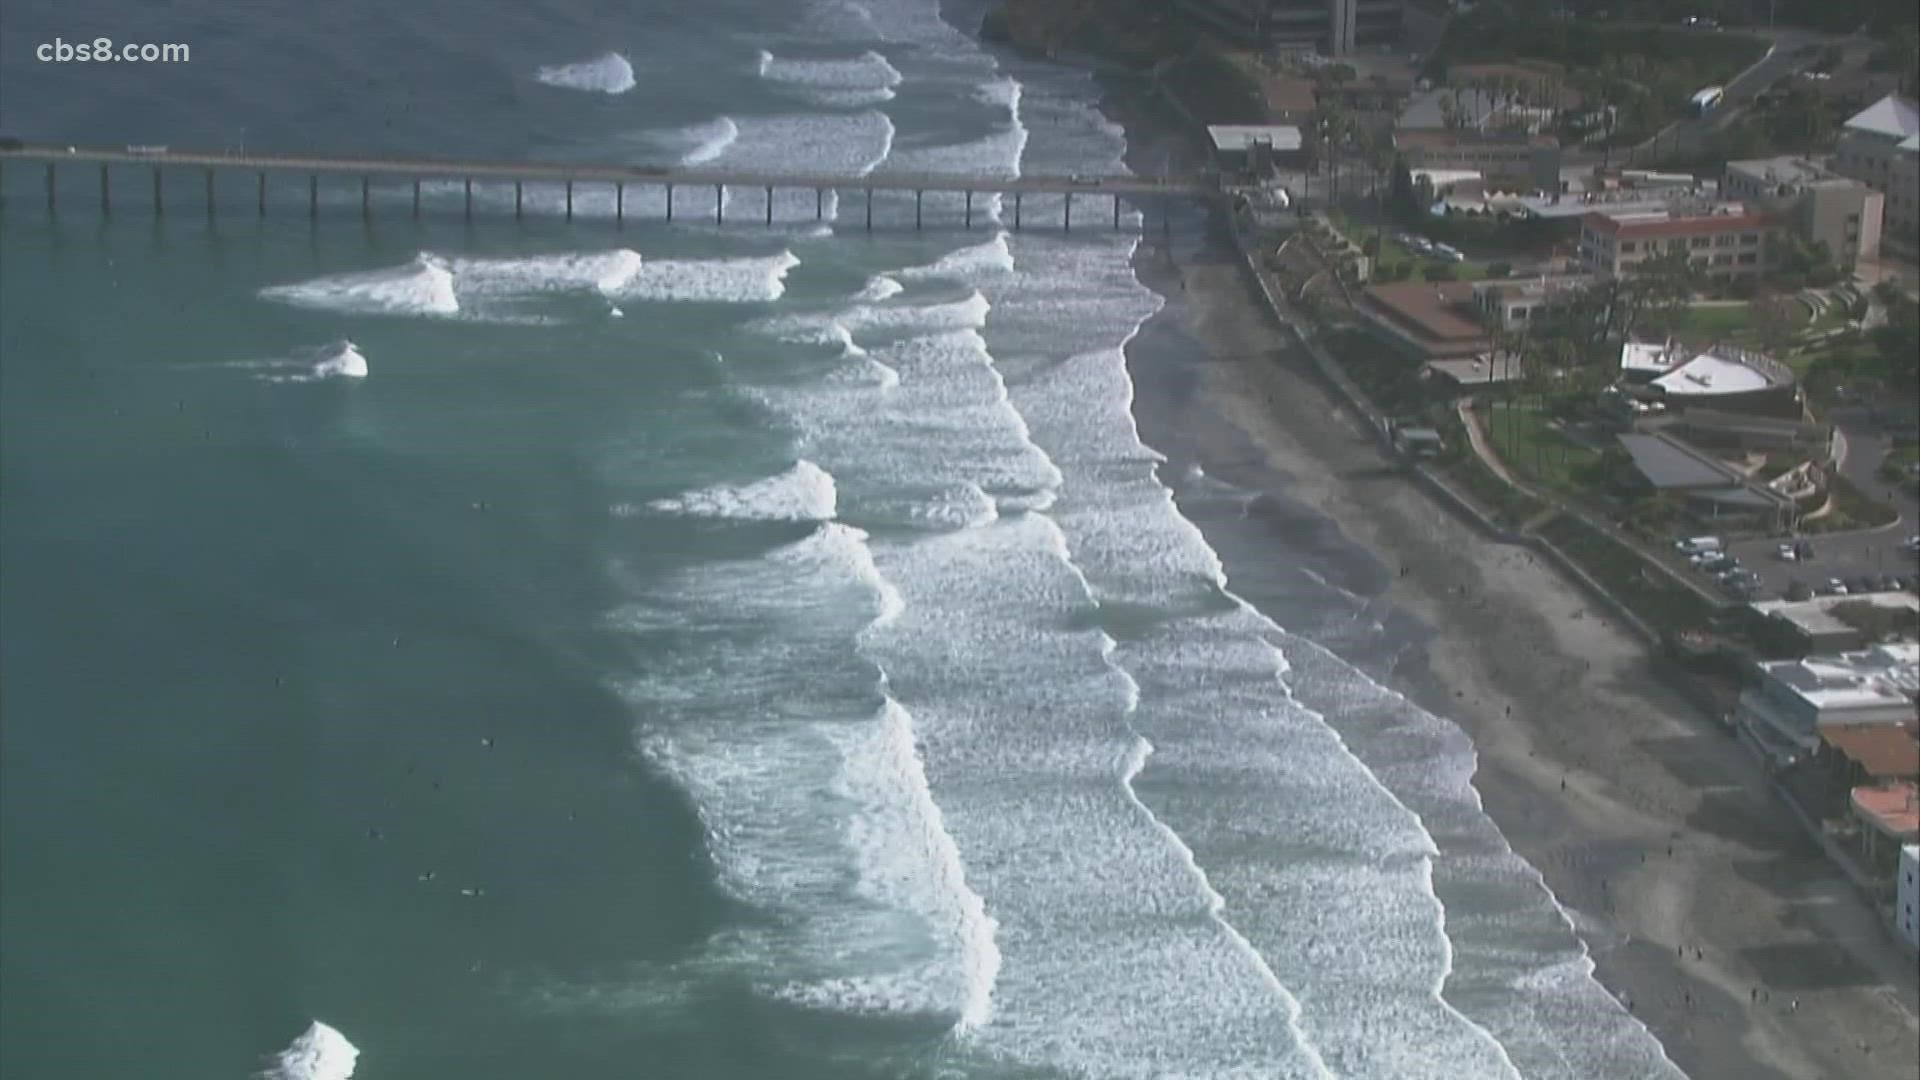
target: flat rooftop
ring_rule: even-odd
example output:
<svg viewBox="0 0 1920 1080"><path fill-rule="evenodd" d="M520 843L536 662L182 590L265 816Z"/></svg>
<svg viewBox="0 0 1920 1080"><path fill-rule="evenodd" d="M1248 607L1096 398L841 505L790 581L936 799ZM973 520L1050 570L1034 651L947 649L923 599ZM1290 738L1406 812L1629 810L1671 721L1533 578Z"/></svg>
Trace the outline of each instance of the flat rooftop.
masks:
<svg viewBox="0 0 1920 1080"><path fill-rule="evenodd" d="M1762 672L1817 710L1850 710L1883 707L1913 709L1915 696L1920 693L1920 644L1909 642L1882 643L1858 651L1811 656L1796 660L1761 662Z"/></svg>
<svg viewBox="0 0 1920 1080"><path fill-rule="evenodd" d="M1820 596L1800 601L1776 600L1756 601L1749 606L1762 615L1781 619L1790 623L1812 636L1841 633L1851 630L1851 626L1833 614L1833 609L1843 604L1869 604L1875 607L1896 611L1904 609L1920 617L1920 596L1904 591L1894 591L1835 596Z"/></svg>
<svg viewBox="0 0 1920 1080"><path fill-rule="evenodd" d="M1295 125L1209 125L1207 129L1216 150L1223 152L1246 152L1257 142L1269 143L1273 150L1283 152L1300 150L1302 143L1301 130Z"/></svg>

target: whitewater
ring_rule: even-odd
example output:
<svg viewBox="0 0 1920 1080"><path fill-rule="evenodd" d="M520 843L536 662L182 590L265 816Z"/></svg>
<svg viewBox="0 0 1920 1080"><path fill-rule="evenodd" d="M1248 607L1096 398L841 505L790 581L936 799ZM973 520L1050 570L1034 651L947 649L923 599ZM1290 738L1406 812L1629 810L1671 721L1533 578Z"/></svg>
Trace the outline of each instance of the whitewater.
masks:
<svg viewBox="0 0 1920 1080"><path fill-rule="evenodd" d="M606 535L605 576L620 593L597 627L621 645L605 684L630 713L633 766L682 795L699 827L703 866L727 906L694 947L590 985L555 975L512 987L528 1002L749 1000L798 1025L866 1024L901 1035L901 1058L967 1076L1434 1079L1678 1075L1653 1037L1600 987L1570 918L1479 809L1465 737L1246 602L1135 426L1126 346L1163 303L1134 276L1134 235L1009 232L996 200L975 212L988 231L963 234L958 198L926 199L924 234L857 241L836 234L840 207L799 191L774 198L771 230L684 223L593 242L569 233L542 252L418 253L407 261L270 281L255 296L292 316L378 327L397 345L411 332L586 335L618 318L635 367L676 380L673 404L705 426L671 446L660 415L588 450ZM619 143L651 161L879 174L936 170L992 175L1120 171L1126 143L1082 76L1000 62L942 20L932 0L821 1L786 35L738 43L727 71L755 89L737 105L659 123L626 113ZM641 96L625 53L532 68L531 80L594 108ZM364 380L367 355L344 340L287 375ZM1473 878L1499 900L1486 911L1447 911L1435 881ZM651 345L700 325L703 359ZM296 1061L344 1052L316 1023ZM364 387L375 391L405 354L390 347ZM1417 770L1395 751L1399 736L1433 751ZM1033 221L1059 214L1058 200L1028 198ZM878 206L896 224L913 211L896 196ZM722 207L761 193L722 191Z"/></svg>

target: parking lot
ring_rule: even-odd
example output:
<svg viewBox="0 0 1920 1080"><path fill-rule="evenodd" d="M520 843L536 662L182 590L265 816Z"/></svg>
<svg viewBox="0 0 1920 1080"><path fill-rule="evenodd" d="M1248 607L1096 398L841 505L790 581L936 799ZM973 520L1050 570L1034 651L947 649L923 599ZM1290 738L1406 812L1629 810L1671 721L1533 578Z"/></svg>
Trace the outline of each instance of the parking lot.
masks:
<svg viewBox="0 0 1920 1080"><path fill-rule="evenodd" d="M1786 538L1765 538L1734 541L1726 549L1757 580L1757 598L1776 598L1786 595L1796 581L1817 592L1828 591L1828 583L1837 580L1850 592L1858 592L1864 584L1871 591L1889 586L1913 588L1913 578L1920 573L1920 559L1908 546L1910 534L1897 530L1803 538L1802 552L1810 552L1810 557L1785 558L1780 549Z"/></svg>

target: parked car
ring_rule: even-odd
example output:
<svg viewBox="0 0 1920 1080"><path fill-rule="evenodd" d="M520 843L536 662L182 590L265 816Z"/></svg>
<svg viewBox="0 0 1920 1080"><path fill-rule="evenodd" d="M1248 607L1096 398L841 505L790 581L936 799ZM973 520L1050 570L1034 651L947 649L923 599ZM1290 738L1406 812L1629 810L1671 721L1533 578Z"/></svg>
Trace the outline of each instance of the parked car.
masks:
<svg viewBox="0 0 1920 1080"><path fill-rule="evenodd" d="M1821 595L1849 595L1849 590L1845 583L1837 578L1830 578L1818 590Z"/></svg>
<svg viewBox="0 0 1920 1080"><path fill-rule="evenodd" d="M1909 553L1913 553L1920 554L1920 534L1916 534L1906 539L1905 546Z"/></svg>
<svg viewBox="0 0 1920 1080"><path fill-rule="evenodd" d="M1683 554L1690 556L1705 552L1717 552L1723 550L1724 546L1722 540L1716 536L1679 537L1674 543L1674 547Z"/></svg>
<svg viewBox="0 0 1920 1080"><path fill-rule="evenodd" d="M1740 565L1736 557L1724 554L1719 554L1704 561L1700 564L1700 568L1709 572L1717 573L1736 568Z"/></svg>
<svg viewBox="0 0 1920 1080"><path fill-rule="evenodd" d="M1789 585L1784 594L1784 598L1790 601L1803 601L1811 598L1815 595L1812 587L1802 581L1794 580Z"/></svg>
<svg viewBox="0 0 1920 1080"><path fill-rule="evenodd" d="M1875 578L1875 591L1890 592L1899 591L1902 587L1900 579L1892 575L1880 575Z"/></svg>
<svg viewBox="0 0 1920 1080"><path fill-rule="evenodd" d="M1799 556L1794 544L1790 543L1782 543L1777 546L1776 555L1781 561L1794 562L1798 561Z"/></svg>
<svg viewBox="0 0 1920 1080"><path fill-rule="evenodd" d="M1876 583L1874 577L1862 575L1846 579L1846 584L1850 594L1870 593L1876 591Z"/></svg>

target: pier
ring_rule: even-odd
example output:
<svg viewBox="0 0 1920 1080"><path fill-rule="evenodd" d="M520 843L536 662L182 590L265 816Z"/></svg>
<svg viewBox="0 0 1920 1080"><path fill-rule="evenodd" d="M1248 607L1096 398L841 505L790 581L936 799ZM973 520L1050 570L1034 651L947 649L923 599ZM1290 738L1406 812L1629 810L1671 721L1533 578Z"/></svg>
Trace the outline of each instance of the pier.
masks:
<svg viewBox="0 0 1920 1080"><path fill-rule="evenodd" d="M626 221L628 188L653 188L664 192L665 221L674 219L676 189L713 190L713 221L727 223L727 188L764 194L764 224L773 225L776 192L813 191L815 220L825 220L827 191L864 196L864 227L873 230L873 194L879 192L913 196L915 229L923 227L923 199L928 193L963 196L963 226L971 228L976 194L1000 195L1011 201L1011 229L1028 227L1022 197L1045 194L1061 198L1060 229L1072 231L1076 199L1095 214L1110 209L1111 228L1122 228L1124 205L1139 210L1144 228L1150 215L1166 229L1173 199L1214 198L1220 190L1210 178L1153 179L1131 176L1029 176L1000 178L953 174L884 172L877 174L780 173L728 168L668 168L607 164L217 152L138 146L114 147L35 143L0 147L0 169L43 168L47 211L59 212L59 170L97 169L101 213L112 213L114 167L150 169L154 214L165 214L163 174L170 171L203 173L208 217L217 213L216 178L228 174L248 175L254 182L256 213L267 214L269 177L305 178L307 214L319 219L321 177L357 179L362 217L372 217L374 184L411 191L411 216L420 217L422 181L460 183L464 217L475 216L474 183L512 185L514 217L523 216L525 186L532 184L564 191L564 218L572 221L577 184L612 190L615 224Z"/></svg>

